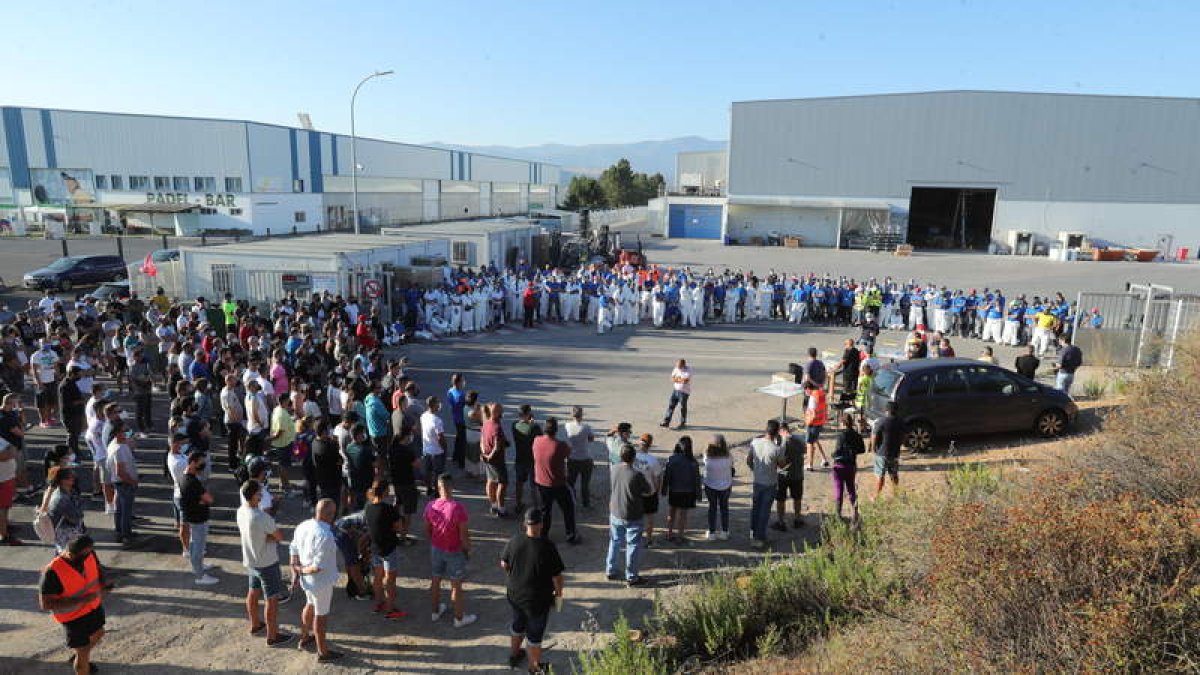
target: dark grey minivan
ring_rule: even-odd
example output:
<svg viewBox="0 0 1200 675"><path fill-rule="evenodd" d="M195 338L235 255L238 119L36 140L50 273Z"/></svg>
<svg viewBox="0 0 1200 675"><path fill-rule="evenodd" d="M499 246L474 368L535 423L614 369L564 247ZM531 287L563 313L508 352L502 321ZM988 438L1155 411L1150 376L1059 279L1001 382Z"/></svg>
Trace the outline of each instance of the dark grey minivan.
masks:
<svg viewBox="0 0 1200 675"><path fill-rule="evenodd" d="M972 359L949 358L904 360L881 365L868 398L866 416L873 420L883 415L886 401L897 401L898 414L905 423L907 430L905 444L913 452L929 451L937 439L971 435L1030 430L1045 438L1063 435L1077 416L1078 407L1068 395L1052 387L1035 382L1006 369Z"/></svg>

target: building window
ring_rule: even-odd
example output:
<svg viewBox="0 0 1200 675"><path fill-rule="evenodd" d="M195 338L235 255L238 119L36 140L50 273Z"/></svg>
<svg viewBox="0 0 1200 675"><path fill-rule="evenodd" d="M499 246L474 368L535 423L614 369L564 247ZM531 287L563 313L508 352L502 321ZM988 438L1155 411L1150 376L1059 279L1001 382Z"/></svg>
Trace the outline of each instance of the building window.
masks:
<svg viewBox="0 0 1200 675"><path fill-rule="evenodd" d="M239 216L243 214L243 209L239 208L231 208L230 211L230 215L233 216Z"/></svg>
<svg viewBox="0 0 1200 675"><path fill-rule="evenodd" d="M233 293L233 286L234 266L231 264L211 264L211 270L212 286L214 291L214 295L219 297L227 293Z"/></svg>
<svg viewBox="0 0 1200 675"><path fill-rule="evenodd" d="M154 176L154 184L155 190L171 190L171 181L169 177L161 176Z"/></svg>
<svg viewBox="0 0 1200 675"><path fill-rule="evenodd" d="M120 175L110 175L110 186L112 190L123 190L123 177Z"/></svg>
<svg viewBox="0 0 1200 675"><path fill-rule="evenodd" d="M183 177L177 176L173 178L173 189L178 192L185 192L189 191L191 181L189 181L188 177Z"/></svg>
<svg viewBox="0 0 1200 675"><path fill-rule="evenodd" d="M215 178L211 177L196 177L193 179L195 192L200 192L211 193L216 191L216 187Z"/></svg>
<svg viewBox="0 0 1200 675"><path fill-rule="evenodd" d="M243 192L242 181L241 177L225 177L225 192L232 193L239 193Z"/></svg>
<svg viewBox="0 0 1200 675"><path fill-rule="evenodd" d="M108 190L108 179L107 175L97 174L95 177L95 186L97 190Z"/></svg>
<svg viewBox="0 0 1200 675"><path fill-rule="evenodd" d="M295 211L294 214L294 223L302 223L306 222L306 211Z"/></svg>
<svg viewBox="0 0 1200 675"><path fill-rule="evenodd" d="M304 193L304 181L301 179L293 180L293 193Z"/></svg>
<svg viewBox="0 0 1200 675"><path fill-rule="evenodd" d="M145 176L129 176L129 184L130 190L139 191L147 190L149 186L149 179Z"/></svg>
<svg viewBox="0 0 1200 675"><path fill-rule="evenodd" d="M452 245L451 257L452 263L462 265L473 265L474 263L470 256L471 250L470 242L460 241L454 241Z"/></svg>

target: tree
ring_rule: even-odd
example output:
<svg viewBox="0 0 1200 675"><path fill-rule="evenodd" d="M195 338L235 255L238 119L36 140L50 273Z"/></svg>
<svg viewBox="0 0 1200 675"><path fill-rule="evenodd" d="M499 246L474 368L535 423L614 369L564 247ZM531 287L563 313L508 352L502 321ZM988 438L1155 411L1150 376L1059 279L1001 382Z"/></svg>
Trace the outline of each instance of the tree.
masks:
<svg viewBox="0 0 1200 675"><path fill-rule="evenodd" d="M623 158L603 172L600 178L600 185L603 190L609 206L616 207L645 205L649 200L657 197L661 188L665 183L663 176L657 173L651 176L643 173L634 172L628 160Z"/></svg>
<svg viewBox="0 0 1200 675"><path fill-rule="evenodd" d="M605 192L602 188L600 182L593 178L585 176L573 176L568 187L568 193L564 203L565 208L571 210L599 208L604 208L607 204Z"/></svg>

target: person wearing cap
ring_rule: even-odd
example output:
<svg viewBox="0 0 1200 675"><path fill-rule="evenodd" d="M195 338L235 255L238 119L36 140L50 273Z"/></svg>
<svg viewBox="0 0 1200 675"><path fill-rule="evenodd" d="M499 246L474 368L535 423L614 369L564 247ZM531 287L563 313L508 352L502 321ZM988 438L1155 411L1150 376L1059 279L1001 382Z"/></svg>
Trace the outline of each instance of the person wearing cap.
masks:
<svg viewBox="0 0 1200 675"><path fill-rule="evenodd" d="M181 556L187 557L190 544L190 531L188 523L183 517L181 501L182 489L185 481L189 455L188 436L181 432L176 432L170 437L166 462L166 469L172 481L172 506L179 540L181 544Z"/></svg>
<svg viewBox="0 0 1200 675"><path fill-rule="evenodd" d="M609 431L606 436L605 441L607 447L609 460L611 467L615 467L621 463L621 452L625 445L629 444L632 430L632 425L628 422L621 422Z"/></svg>
<svg viewBox="0 0 1200 675"><path fill-rule="evenodd" d="M527 657L529 673L545 673L551 670L542 660L542 645L551 609L556 606L560 607L563 596L565 566L554 544L542 535L542 514L537 508L529 508L524 515L525 532L516 534L507 542L500 558L500 567L507 573L506 596L512 612L509 668L515 668ZM528 649L522 649L522 641Z"/></svg>

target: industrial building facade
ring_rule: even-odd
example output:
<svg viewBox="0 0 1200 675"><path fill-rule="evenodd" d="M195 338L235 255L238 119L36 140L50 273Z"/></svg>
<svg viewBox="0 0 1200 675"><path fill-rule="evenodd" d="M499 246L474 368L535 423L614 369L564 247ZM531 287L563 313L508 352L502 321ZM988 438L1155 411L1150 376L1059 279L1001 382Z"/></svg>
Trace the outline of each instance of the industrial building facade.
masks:
<svg viewBox="0 0 1200 675"><path fill-rule="evenodd" d="M1073 233L1096 243L1160 249L1168 255L1181 246L1196 251L1200 240L1200 99L964 91L940 92L741 102L733 103L726 199L722 200L723 237L741 242L781 235L799 235L810 246L849 245L871 227L905 221L907 241L921 248L982 249L1011 244L1014 233L1027 233L1036 243L1051 244Z"/></svg>
<svg viewBox="0 0 1200 675"><path fill-rule="evenodd" d="M353 229L351 205L351 138L344 135L244 121L5 107L0 112L0 217L13 222L61 214L75 225L114 224L163 227L162 217L182 235L204 230L245 230L255 234ZM357 144L360 221L367 232L391 225L442 220L522 214L530 210L555 207L560 169L554 165L358 137Z"/></svg>

